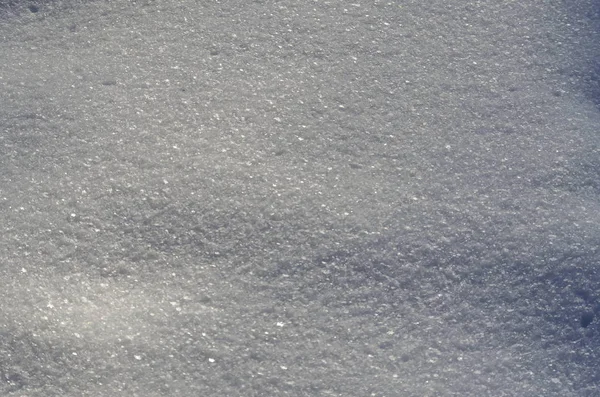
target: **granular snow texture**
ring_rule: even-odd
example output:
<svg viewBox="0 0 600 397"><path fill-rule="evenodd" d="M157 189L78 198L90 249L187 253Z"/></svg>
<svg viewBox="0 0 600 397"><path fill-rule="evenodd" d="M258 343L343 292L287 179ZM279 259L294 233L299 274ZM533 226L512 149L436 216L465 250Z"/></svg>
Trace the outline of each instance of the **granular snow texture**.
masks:
<svg viewBox="0 0 600 397"><path fill-rule="evenodd" d="M527 0L517 1L412 0L355 2L339 1L190 1L4 1L0 1L0 228L0 395L12 397L191 396L466 396L595 396L600 385L600 140L599 5L594 1Z"/></svg>

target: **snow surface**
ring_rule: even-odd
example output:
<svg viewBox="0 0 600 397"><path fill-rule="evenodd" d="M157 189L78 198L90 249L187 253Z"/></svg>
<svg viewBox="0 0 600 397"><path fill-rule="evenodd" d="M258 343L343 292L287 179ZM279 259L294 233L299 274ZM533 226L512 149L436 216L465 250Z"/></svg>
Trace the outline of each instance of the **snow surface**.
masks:
<svg viewBox="0 0 600 397"><path fill-rule="evenodd" d="M527 0L273 1L16 1L0 0L0 40L0 304L0 395L13 397L94 396L597 396L600 383L600 192L598 36L600 5L595 1Z"/></svg>

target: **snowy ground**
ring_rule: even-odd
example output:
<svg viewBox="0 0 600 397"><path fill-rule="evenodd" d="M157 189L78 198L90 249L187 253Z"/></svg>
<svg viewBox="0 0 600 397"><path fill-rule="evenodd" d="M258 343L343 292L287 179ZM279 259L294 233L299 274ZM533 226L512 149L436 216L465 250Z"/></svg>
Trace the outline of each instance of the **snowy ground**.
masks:
<svg viewBox="0 0 600 397"><path fill-rule="evenodd" d="M340 0L66 1L20 3L1 0L0 39L0 300L0 395L14 397L153 396L596 396L600 381L600 124L598 72L600 5L594 1L528 0L514 1L416 0L349 2Z"/></svg>

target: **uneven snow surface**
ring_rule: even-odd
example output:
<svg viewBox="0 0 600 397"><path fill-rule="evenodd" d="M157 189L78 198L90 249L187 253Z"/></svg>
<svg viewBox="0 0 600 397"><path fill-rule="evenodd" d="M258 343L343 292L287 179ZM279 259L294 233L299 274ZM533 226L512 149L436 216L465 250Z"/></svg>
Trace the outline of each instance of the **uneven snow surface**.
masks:
<svg viewBox="0 0 600 397"><path fill-rule="evenodd" d="M257 0L32 1L0 0L0 395L9 397L302 396L410 397L597 396L600 385L600 71L600 5L597 1L529 0L512 1L418 0L377 1Z"/></svg>

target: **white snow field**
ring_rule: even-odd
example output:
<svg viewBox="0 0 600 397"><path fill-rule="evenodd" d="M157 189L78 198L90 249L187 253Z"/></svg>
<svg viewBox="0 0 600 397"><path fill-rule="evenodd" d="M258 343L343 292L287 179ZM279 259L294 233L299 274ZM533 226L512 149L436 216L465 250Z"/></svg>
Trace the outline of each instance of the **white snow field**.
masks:
<svg viewBox="0 0 600 397"><path fill-rule="evenodd" d="M495 397L600 396L600 54L600 3L592 0L398 0L394 1L290 0L0 1L0 395L10 397L218 396Z"/></svg>

